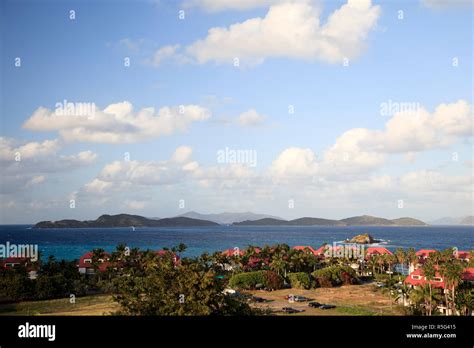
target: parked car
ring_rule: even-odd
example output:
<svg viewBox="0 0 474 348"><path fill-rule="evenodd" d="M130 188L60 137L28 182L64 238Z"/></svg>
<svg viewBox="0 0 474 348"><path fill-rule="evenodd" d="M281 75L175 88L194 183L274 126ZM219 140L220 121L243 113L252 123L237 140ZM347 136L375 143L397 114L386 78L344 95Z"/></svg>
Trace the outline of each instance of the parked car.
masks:
<svg viewBox="0 0 474 348"><path fill-rule="evenodd" d="M385 283L381 282L377 282L376 285L376 286L380 288L385 286Z"/></svg>
<svg viewBox="0 0 474 348"><path fill-rule="evenodd" d="M304 296L297 295L293 297L293 300L296 302L301 302L310 301L311 299Z"/></svg>
<svg viewBox="0 0 474 348"><path fill-rule="evenodd" d="M289 307L283 307L282 310L282 312L286 313L291 314L297 313L304 312L304 310L300 310Z"/></svg>
<svg viewBox="0 0 474 348"><path fill-rule="evenodd" d="M324 310L328 309L332 309L337 307L334 305L322 304L319 308Z"/></svg>
<svg viewBox="0 0 474 348"><path fill-rule="evenodd" d="M253 302L257 302L259 303L266 302L267 300L261 297L255 296L250 296L248 299Z"/></svg>
<svg viewBox="0 0 474 348"><path fill-rule="evenodd" d="M314 302L309 302L308 306L315 308L319 308L321 305L321 303L313 301Z"/></svg>

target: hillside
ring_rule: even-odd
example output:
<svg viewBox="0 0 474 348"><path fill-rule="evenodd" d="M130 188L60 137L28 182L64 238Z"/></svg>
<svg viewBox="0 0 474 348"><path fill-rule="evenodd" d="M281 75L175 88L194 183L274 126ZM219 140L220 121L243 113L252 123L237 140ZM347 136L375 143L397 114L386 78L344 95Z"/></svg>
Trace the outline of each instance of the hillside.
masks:
<svg viewBox="0 0 474 348"><path fill-rule="evenodd" d="M474 216L468 216L464 218L460 221L461 226L462 225L474 225Z"/></svg>
<svg viewBox="0 0 474 348"><path fill-rule="evenodd" d="M255 221L248 220L236 223L232 224L234 225L239 226L288 226L289 222L285 220L282 220L270 218L262 218L264 219L254 220Z"/></svg>
<svg viewBox="0 0 474 348"><path fill-rule="evenodd" d="M357 216L344 219L340 220L351 226L387 226L396 225L395 222L391 221L392 220L366 215L362 215L364 216Z"/></svg>
<svg viewBox="0 0 474 348"><path fill-rule="evenodd" d="M69 219L56 221L43 221L36 224L33 228L102 228L125 227L185 227L212 226L219 225L216 223L211 221L195 219L184 217L167 218L156 220L146 218L142 216L125 214L119 214L117 215L102 215L95 220L78 221Z"/></svg>
<svg viewBox="0 0 474 348"><path fill-rule="evenodd" d="M394 219L390 220L393 222L398 226L427 226L427 224L420 220L408 217L401 217L403 218Z"/></svg>
<svg viewBox="0 0 474 348"><path fill-rule="evenodd" d="M238 213L227 212L215 214L203 214L191 211L179 216L186 217L196 219L212 221L221 224L230 224L238 222L247 221L253 221L262 219L267 218L282 220L281 218L275 216L264 214L258 214L251 212L236 212Z"/></svg>
<svg viewBox="0 0 474 348"><path fill-rule="evenodd" d="M392 220L365 215L338 220L306 217L287 221L288 220L267 219L269 218L250 221L245 221L233 224L237 226L314 226L318 225L323 226L424 226L427 224L422 221L408 217L404 217Z"/></svg>
<svg viewBox="0 0 474 348"><path fill-rule="evenodd" d="M325 219L321 218L303 217L304 218L300 218L289 221L290 226L291 225L300 226L312 226L316 225L329 226L342 226L346 225L346 224L338 220Z"/></svg>

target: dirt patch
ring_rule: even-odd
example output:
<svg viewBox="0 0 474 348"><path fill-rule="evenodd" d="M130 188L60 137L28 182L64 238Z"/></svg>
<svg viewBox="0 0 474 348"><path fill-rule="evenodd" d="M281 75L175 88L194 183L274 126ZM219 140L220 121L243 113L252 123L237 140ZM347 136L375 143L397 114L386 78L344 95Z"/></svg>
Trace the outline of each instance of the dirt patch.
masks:
<svg viewBox="0 0 474 348"><path fill-rule="evenodd" d="M273 311L278 315L284 314L276 312L285 307L290 307L305 311L300 313L290 315L403 315L404 312L402 307L391 302L388 296L372 284L365 284L363 285L347 285L339 287L329 288L320 288L308 290L296 289L286 289L269 292L265 291L251 291L250 293L256 296L261 297L270 301L263 303L256 303L252 305L261 308L267 308ZM317 308L308 307L308 302L295 302L291 303L283 297L290 294L295 295L301 295L320 303L336 305L336 308L324 310Z"/></svg>

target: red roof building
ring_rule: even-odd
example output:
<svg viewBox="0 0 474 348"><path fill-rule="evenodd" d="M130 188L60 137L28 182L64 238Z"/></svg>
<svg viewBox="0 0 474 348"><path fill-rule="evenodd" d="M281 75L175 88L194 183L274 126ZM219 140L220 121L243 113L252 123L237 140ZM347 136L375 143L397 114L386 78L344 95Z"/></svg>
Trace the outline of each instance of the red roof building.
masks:
<svg viewBox="0 0 474 348"><path fill-rule="evenodd" d="M242 256L244 255L244 251L239 248L234 248L236 249L228 249L222 252L222 254L228 257L238 256Z"/></svg>
<svg viewBox="0 0 474 348"><path fill-rule="evenodd" d="M424 269L420 268L415 270L407 276L404 282L407 284L414 286L422 286L428 283L424 275L423 270ZM441 274L436 270L435 277L429 282L434 287L441 288L445 288L444 280ZM461 277L462 280L468 282L474 282L474 268L465 268Z"/></svg>
<svg viewBox="0 0 474 348"><path fill-rule="evenodd" d="M389 250L383 247L370 247L366 249L366 257L370 257L374 255L393 255L393 253Z"/></svg>
<svg viewBox="0 0 474 348"><path fill-rule="evenodd" d="M79 272L82 274L90 274L94 273L93 256L93 252L87 252L87 253L80 257L78 265ZM98 260L98 269L100 272L104 272L109 267L113 267L113 264L109 262L110 256L110 254L106 253L105 252L103 258Z"/></svg>
<svg viewBox="0 0 474 348"><path fill-rule="evenodd" d="M304 251L309 250L313 255L318 256L319 256L318 251L313 248L314 247L308 246L294 246L293 249L296 250Z"/></svg>
<svg viewBox="0 0 474 348"><path fill-rule="evenodd" d="M469 282L474 283L474 268L470 267L472 268L468 268L464 269L464 271L462 277L463 280Z"/></svg>
<svg viewBox="0 0 474 348"><path fill-rule="evenodd" d="M407 276L404 282L407 284L414 286L422 286L428 283L425 276L424 275L423 270L424 269L420 268L415 270ZM442 277L439 273L440 272L436 271L435 276L429 283L431 283L432 287L440 288L444 289L445 287L444 281Z"/></svg>
<svg viewBox="0 0 474 348"><path fill-rule="evenodd" d="M433 249L422 249L416 252L416 256L420 259L427 259L431 253L435 253L437 251Z"/></svg>
<svg viewBox="0 0 474 348"><path fill-rule="evenodd" d="M464 261L469 262L471 258L471 253L467 251L458 251L454 253L455 257Z"/></svg>

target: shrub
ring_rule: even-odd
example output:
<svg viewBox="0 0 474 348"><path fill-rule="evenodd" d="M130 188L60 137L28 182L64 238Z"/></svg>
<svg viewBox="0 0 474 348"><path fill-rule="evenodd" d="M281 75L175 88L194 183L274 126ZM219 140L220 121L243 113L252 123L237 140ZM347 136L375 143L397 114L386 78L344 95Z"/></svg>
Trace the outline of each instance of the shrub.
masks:
<svg viewBox="0 0 474 348"><path fill-rule="evenodd" d="M33 282L29 279L27 271L23 268L17 268L9 270L0 269L0 302L12 302L30 299L32 295L33 286Z"/></svg>
<svg viewBox="0 0 474 348"><path fill-rule="evenodd" d="M271 290L275 290L283 288L284 283L284 279L276 273L272 271L267 270L262 272L264 272L264 279L265 279L264 283L263 283L266 289Z"/></svg>
<svg viewBox="0 0 474 348"><path fill-rule="evenodd" d="M344 284L355 284L357 281L357 277L355 271L351 267L347 266L342 266L334 265L316 271L312 274L316 281L319 286L323 287L327 287L338 286Z"/></svg>
<svg viewBox="0 0 474 348"><path fill-rule="evenodd" d="M311 277L308 273L303 272L299 272L297 273L289 273L288 276L289 281L293 289L294 288L305 289L309 289L313 286L312 282Z"/></svg>
<svg viewBox="0 0 474 348"><path fill-rule="evenodd" d="M229 286L233 288L246 289L255 289L257 284L262 284L268 289L279 289L283 287L283 278L274 272L267 270L261 270L263 271L248 272L237 274L231 277L229 282Z"/></svg>

